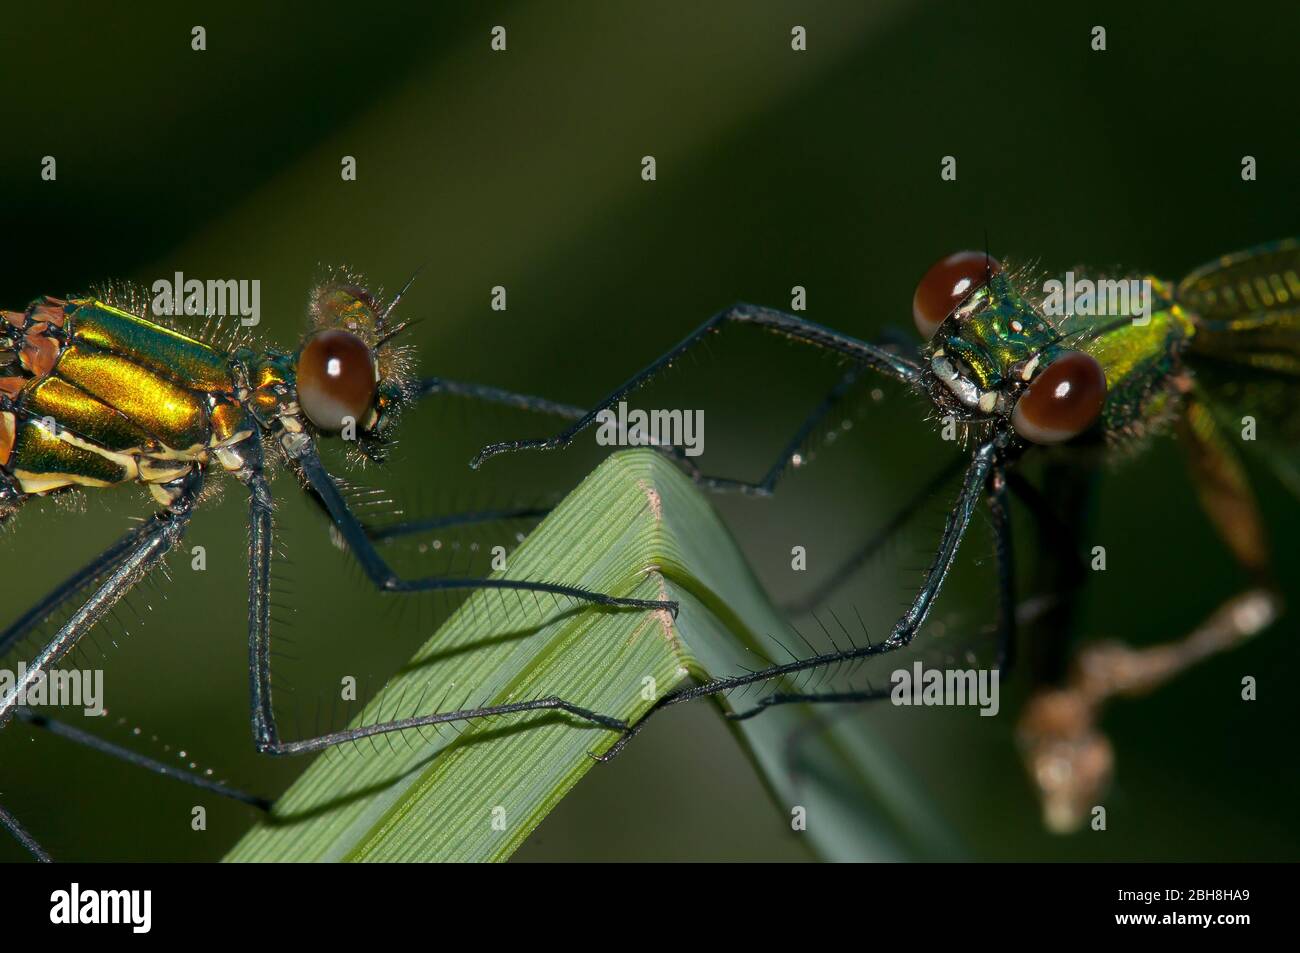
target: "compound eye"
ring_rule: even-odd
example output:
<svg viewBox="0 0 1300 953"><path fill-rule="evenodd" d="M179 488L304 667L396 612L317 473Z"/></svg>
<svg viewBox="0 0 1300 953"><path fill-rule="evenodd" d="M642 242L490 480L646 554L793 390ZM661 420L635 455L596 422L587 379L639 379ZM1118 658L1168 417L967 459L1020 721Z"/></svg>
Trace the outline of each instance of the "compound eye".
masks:
<svg viewBox="0 0 1300 953"><path fill-rule="evenodd" d="M1011 423L1018 435L1035 444L1054 444L1070 440L1087 430L1097 419L1105 402L1107 386L1104 370L1095 358L1083 352L1071 351L1064 353L1039 373L1018 400L1012 414Z"/></svg>
<svg viewBox="0 0 1300 953"><path fill-rule="evenodd" d="M913 298L913 315L919 333L928 340L953 310L974 290L987 282L988 278L1002 270L1001 262L981 252L963 251L948 256L935 264L927 271L918 284Z"/></svg>
<svg viewBox="0 0 1300 953"><path fill-rule="evenodd" d="M373 410L378 384L376 363L368 345L358 337L346 331L332 329L319 332L307 338L298 360L298 397L301 408L311 422L321 430L335 432L343 429L347 417L361 426L365 425Z"/></svg>

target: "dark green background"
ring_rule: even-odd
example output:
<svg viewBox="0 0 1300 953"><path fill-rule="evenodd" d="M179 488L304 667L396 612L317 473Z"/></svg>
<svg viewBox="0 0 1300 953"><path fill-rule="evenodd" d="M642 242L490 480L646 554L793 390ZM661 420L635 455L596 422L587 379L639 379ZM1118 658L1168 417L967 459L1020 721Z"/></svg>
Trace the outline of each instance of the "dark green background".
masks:
<svg viewBox="0 0 1300 953"><path fill-rule="evenodd" d="M934 259L965 246L1058 270L1080 263L1133 267L1174 278L1219 253L1299 232L1300 128L1294 120L1296 5L1089 4L567 3L229 5L185 12L170 5L27 4L7 11L0 43L1 304L18 309L39 293L71 294L113 278L148 283L181 269L190 277L259 278L266 340L292 346L318 263L347 263L391 288L424 265L407 305L422 370L588 403L716 310L739 298L787 308L792 285L807 287L810 317L865 338L908 320L915 280ZM1120 758L1107 831L1060 839L1043 833L1010 736L1023 685L1005 692L1003 718L937 710L856 712L860 728L891 740L974 858L1294 858L1297 852L1293 617L1233 656L1212 661L1150 699L1115 704L1105 721ZM105 665L111 717L99 730L161 756L194 758L238 784L275 794L302 766L253 756L246 721L242 494L232 487L197 520L191 542L207 547L207 574L174 558L172 576L122 610L129 640L100 629L86 662ZM616 763L592 772L519 853L521 858L806 858L710 705L667 714ZM1176 450L1163 440L1107 477L1093 538L1108 547L1110 568L1089 591L1087 632L1147 644L1181 635L1240 582L1200 516ZM808 546L813 577L849 550L945 457L921 406L890 389L769 501L723 500L720 507L777 598L810 585L787 568L791 545ZM189 831L190 791L13 725L0 736L0 794L59 858L217 858L248 825L250 812L211 800L208 832ZM287 478L276 482L293 581L283 614L297 619L283 672L300 690L282 705L310 730L318 697L349 672L378 683L431 632L443 606L398 607L370 594ZM834 378L834 367L780 343L729 336L659 382L646 404L706 408L710 468L755 475ZM598 459L590 443L561 458L504 460L475 475L464 464L480 443L539 430L538 422L448 404L411 413L391 472L358 477L394 489L409 513L556 495ZM126 489L31 506L0 539L4 618L9 618L150 508L144 493ZM835 604L886 626L927 557L944 498ZM992 611L988 535L978 524L933 625L960 651L979 647ZM1297 502L1252 463L1288 590L1296 591ZM1259 678L1259 702L1236 700L1242 675ZM489 52L489 28L508 27L509 52ZM489 288L508 286L509 310L489 310ZM807 26L809 51L790 51L791 25ZM340 156L357 157L358 181L340 181ZM941 156L957 157L958 181L940 182ZM1258 158L1258 182L1240 181L1244 154ZM58 158L57 182L39 180L43 155ZM657 156L658 181L639 179L644 154ZM193 24L207 27L207 52L190 50ZM1090 28L1106 26L1108 50L1090 50ZM1021 565L1035 559L1022 532Z"/></svg>

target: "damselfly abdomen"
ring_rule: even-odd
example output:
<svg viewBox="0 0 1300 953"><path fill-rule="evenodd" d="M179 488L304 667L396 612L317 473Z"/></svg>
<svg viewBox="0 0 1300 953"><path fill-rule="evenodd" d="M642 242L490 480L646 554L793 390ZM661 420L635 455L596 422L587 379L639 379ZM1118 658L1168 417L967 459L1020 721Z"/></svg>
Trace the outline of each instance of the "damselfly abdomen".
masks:
<svg viewBox="0 0 1300 953"><path fill-rule="evenodd" d="M1264 449L1283 480L1300 493L1300 242L1290 239L1215 260L1176 284L1149 276L1081 276L1077 297L1025 270L1010 269L983 253L959 253L936 264L922 279L913 302L913 318L926 343L919 348L865 342L796 316L745 304L721 312L607 396L566 430L549 439L508 441L483 448L475 465L502 451L562 448L611 407L708 337L733 324L751 325L840 355L852 366L837 389L814 410L761 481L749 482L696 475L705 485L769 494L816 424L866 367L899 381L927 399L940 426L971 447L961 488L922 584L885 638L708 682L664 696L653 710L755 684L774 685L774 693L734 717L749 717L772 705L799 702L847 702L887 698L890 689L800 692L789 679L809 671L890 653L909 646L929 616L982 497L989 503L997 560L999 669L1010 670L1018 627L1031 631L1031 674L1037 690L1021 717L1019 737L1050 828L1067 831L1081 825L1110 783L1114 753L1097 723L1108 699L1150 691L1197 661L1238 644L1270 624L1281 610L1263 523L1230 434ZM1246 585L1186 638L1143 649L1094 642L1072 653L1070 635L1077 590L1085 576L1080 530L1092 473L1102 461L1137 453L1151 436L1173 431L1187 451L1190 473L1206 514L1247 578ZM1037 522L1043 547L1034 562L1037 599L1018 605L1010 528L1010 496L1020 499ZM1032 485L1020 464L1037 456L1046 463L1042 485ZM937 484L928 480L902 513L912 512ZM646 721L642 720L604 755L612 758ZM837 572L820 594L848 577Z"/></svg>
<svg viewBox="0 0 1300 953"><path fill-rule="evenodd" d="M612 729L624 724L554 697L479 708L427 713L292 741L281 738L271 704L270 574L273 530L269 469L278 462L295 472L337 529L340 538L375 587L390 594L488 588L540 592L604 606L675 611L675 603L618 597L549 581L439 577L405 579L389 566L317 454L318 439L342 438L357 455L380 460L402 407L425 394L446 393L555 414L571 410L544 400L476 385L412 377L410 351L393 343L404 326L390 321L401 294L385 305L351 277L322 284L312 295L310 329L295 351L258 350L246 345L217 346L98 298L39 299L22 312L0 312L0 522L10 521L31 497L136 484L146 487L162 508L0 631L0 656L5 655L65 604L79 604L0 698L0 726L16 716L38 727L56 728L55 722L22 706L27 689L69 653L106 613L180 542L205 484L214 474L229 473L249 490L249 647L251 722L256 750L273 755L309 752L368 736L491 715L558 708ZM166 773L212 790L257 802L218 784L168 767ZM0 821L40 856L34 840L0 806ZM63 734L116 755L123 750L75 731ZM384 527L384 538L416 529L416 525ZM474 513L462 519L500 519L501 513Z"/></svg>

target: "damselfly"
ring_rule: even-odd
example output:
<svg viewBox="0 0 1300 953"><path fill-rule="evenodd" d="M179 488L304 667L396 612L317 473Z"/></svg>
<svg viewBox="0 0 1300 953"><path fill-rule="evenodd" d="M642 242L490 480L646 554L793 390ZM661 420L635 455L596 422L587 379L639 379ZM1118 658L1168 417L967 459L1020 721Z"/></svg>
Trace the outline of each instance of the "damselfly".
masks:
<svg viewBox="0 0 1300 953"><path fill-rule="evenodd" d="M395 343L404 326L392 318L405 289L385 304L353 276L341 275L319 286L311 296L311 327L294 351L258 350L246 345L216 346L114 303L113 296L36 300L24 312L0 312L0 524L12 519L25 501L37 496L134 484L147 488L161 509L19 616L0 635L2 657L65 604L81 603L0 698L0 726L15 718L207 789L261 805L261 801L206 778L152 761L35 712L21 703L28 689L60 662L95 625L181 541L207 480L224 471L249 490L248 630L252 732L257 751L274 755L314 752L363 737L512 712L557 708L615 729L624 724L554 697L425 714L293 740L282 739L272 708L270 596L273 503L268 470L278 462L297 474L375 588L388 593L491 589L544 593L607 607L674 611L676 603L618 597L552 581L441 577L403 578L390 567L318 455L318 440L341 436L355 455L381 460L401 410L424 395L448 394L570 417L573 409L536 398L472 384L414 377L412 351ZM45 852L2 806L0 822L40 859ZM429 526L422 521L383 527L384 539ZM462 514L461 523L510 515L498 512Z"/></svg>
<svg viewBox="0 0 1300 953"><path fill-rule="evenodd" d="M776 687L754 707L730 715L744 719L780 703L865 701L887 697L891 690L791 691L790 676L901 650L913 641L930 614L982 497L989 506L996 550L998 667L1006 671L1014 660L1018 624L1033 629L1035 694L1022 714L1019 735L1028 769L1041 795L1047 826L1063 831L1079 826L1108 786L1115 758L1098 720L1108 699L1149 691L1200 659L1232 647L1272 623L1281 609L1262 518L1229 434L1239 433L1262 448L1292 490L1300 490L1300 243L1290 239L1217 259L1175 284L1150 277L1131 279L1145 306L1096 307L1097 289L1121 287L1116 280L1089 276L1090 306L1077 307L1026 269L1008 269L984 253L956 253L930 268L916 288L912 314L924 345L872 344L779 311L744 305L720 312L553 438L492 443L479 453L474 465L505 451L564 448L608 409L726 325L751 325L842 356L853 366L838 388L812 414L759 482L705 480L768 495L806 437L864 367L900 382L927 399L941 425L959 430L973 447L935 555L908 607L886 638L725 677L665 694L650 711L760 683ZM1086 644L1071 662L1069 631L1078 587L1083 577L1080 528L1092 472L1107 458L1141 449L1150 436L1173 430L1188 452L1189 470L1208 518L1249 580L1246 586L1184 639L1141 650L1114 644ZM1012 494L1023 502L1040 527L1036 585L1048 589L1036 612L1017 609L1009 505ZM1046 457L1044 483L1034 486L1019 465L1029 455ZM601 757L613 758L647 721L643 717ZM899 516L915 509L937 484L930 480Z"/></svg>

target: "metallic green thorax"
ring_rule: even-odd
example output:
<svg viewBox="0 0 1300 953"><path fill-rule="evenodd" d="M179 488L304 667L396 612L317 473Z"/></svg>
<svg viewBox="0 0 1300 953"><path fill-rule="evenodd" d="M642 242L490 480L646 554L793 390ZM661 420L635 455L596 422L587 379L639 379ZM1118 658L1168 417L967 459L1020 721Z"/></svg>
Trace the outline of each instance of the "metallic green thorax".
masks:
<svg viewBox="0 0 1300 953"><path fill-rule="evenodd" d="M63 301L44 297L22 313L4 312L0 350L11 355L0 377L0 465L11 492L41 494L72 486L104 486L135 481L151 486L162 499L168 495L161 487L215 461L229 467L235 464L229 449L250 436L293 396L291 367L278 367L276 356L224 351L95 299Z"/></svg>
<svg viewBox="0 0 1300 953"><path fill-rule="evenodd" d="M1181 377L1184 355L1196 331L1196 326L1183 307L1175 301L1168 283L1148 276L1151 292L1149 320L1107 315L1090 317L1075 347L1097 357L1107 377L1107 400L1102 412L1100 424L1106 434L1113 437L1132 435L1164 422L1172 412L1178 395L1185 385ZM1080 319L1076 318L1071 323L1077 325Z"/></svg>

